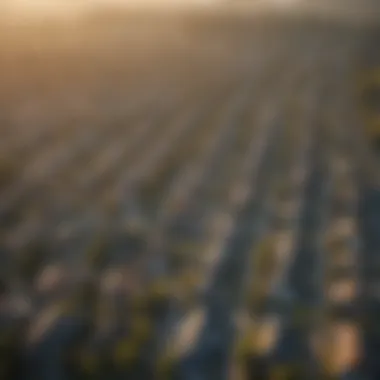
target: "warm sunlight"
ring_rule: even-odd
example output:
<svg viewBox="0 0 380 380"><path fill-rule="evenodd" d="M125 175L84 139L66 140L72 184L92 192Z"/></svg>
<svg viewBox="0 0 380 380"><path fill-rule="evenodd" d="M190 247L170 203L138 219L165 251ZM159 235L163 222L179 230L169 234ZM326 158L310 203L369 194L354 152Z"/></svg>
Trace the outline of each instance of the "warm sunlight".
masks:
<svg viewBox="0 0 380 380"><path fill-rule="evenodd" d="M214 3L224 3L220 0L2 0L0 3L0 14L5 15L12 15L18 18L21 16L29 18L31 17L48 16L49 18L52 16L58 17L73 16L100 6L113 7L143 8L148 7L159 8L195 5L208 5Z"/></svg>
<svg viewBox="0 0 380 380"><path fill-rule="evenodd" d="M164 5L168 4L199 3L211 3L220 2L220 0L81 0L77 1L69 0L13 0L6 2L8 7L14 8L31 10L74 9L85 8L100 5L116 5L120 6L139 5L157 5L159 4Z"/></svg>
<svg viewBox="0 0 380 380"><path fill-rule="evenodd" d="M88 9L98 6L110 6L143 7L150 6L159 7L187 5L232 4L241 4L257 6L268 5L290 5L300 1L300 0L221 0L3 0L1 5L12 11L17 11L37 13L45 12L64 13Z"/></svg>

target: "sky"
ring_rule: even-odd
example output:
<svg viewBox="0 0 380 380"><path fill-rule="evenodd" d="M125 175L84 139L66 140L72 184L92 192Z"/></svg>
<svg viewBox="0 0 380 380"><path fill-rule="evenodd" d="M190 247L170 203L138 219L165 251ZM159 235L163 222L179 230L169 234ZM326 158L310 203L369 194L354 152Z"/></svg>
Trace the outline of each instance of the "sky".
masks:
<svg viewBox="0 0 380 380"><path fill-rule="evenodd" d="M194 5L211 6L214 4L223 3L228 4L239 3L239 0L4 0L0 0L0 13L14 16L18 19L21 17L29 18L34 16L53 17L62 17L75 15L99 5L103 5L112 6L112 5L123 6L141 7L152 6L156 8L162 8L165 6ZM256 7L260 8L264 5L286 6L301 2L303 0L240 0L242 4L250 4Z"/></svg>
<svg viewBox="0 0 380 380"><path fill-rule="evenodd" d="M13 7L23 9L37 9L60 8L64 8L87 7L96 5L101 4L130 5L131 4L135 5L144 4L181 3L210 3L219 1L217 0L8 0L7 2Z"/></svg>
<svg viewBox="0 0 380 380"><path fill-rule="evenodd" d="M200 3L211 3L219 0L0 0L0 13L10 12L10 14L31 16L36 15L61 15L74 14L87 9L100 5L135 6L141 6L152 5L157 6L160 4L169 4Z"/></svg>
<svg viewBox="0 0 380 380"><path fill-rule="evenodd" d="M112 5L112 4L119 5L145 5L150 4L154 5L165 4L208 4L226 2L232 2L235 0L2 0L2 2L13 8L22 10L35 11L63 9L70 9L91 7L97 5L107 4ZM288 3L293 2L296 0L251 0L252 3ZM249 0L244 1L249 2Z"/></svg>

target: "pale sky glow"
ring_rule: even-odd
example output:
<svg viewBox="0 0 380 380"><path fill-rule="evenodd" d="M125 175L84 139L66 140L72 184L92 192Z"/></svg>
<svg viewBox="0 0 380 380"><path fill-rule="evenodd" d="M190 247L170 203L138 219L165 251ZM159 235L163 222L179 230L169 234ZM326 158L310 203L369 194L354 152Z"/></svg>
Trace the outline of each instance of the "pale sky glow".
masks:
<svg viewBox="0 0 380 380"><path fill-rule="evenodd" d="M219 2L217 0L12 0L7 2L12 8L29 9L41 9L72 8L70 9L88 7L99 5L139 5L150 4L154 5L165 4L196 3L203 4Z"/></svg>
<svg viewBox="0 0 380 380"><path fill-rule="evenodd" d="M174 6L175 7L182 6L186 7L191 6L213 6L219 4L242 6L257 9L271 7L281 8L285 7L286 9L302 2L302 0L209 0L0 0L0 13L14 15L17 19L21 17L29 18L34 16L39 17L63 17L76 15L98 6L121 6L137 8L144 7L162 8Z"/></svg>
<svg viewBox="0 0 380 380"><path fill-rule="evenodd" d="M209 4L220 2L220 0L0 0L0 13L4 13L4 9L12 14L20 16L21 15L28 17L33 16L57 16L74 15L93 8L97 6L114 6L139 7L152 7L159 8L167 6L192 5L211 5Z"/></svg>
<svg viewBox="0 0 380 380"><path fill-rule="evenodd" d="M156 6L163 5L200 4L227 3L229 2L233 4L234 0L3 0L5 5L13 9L33 11L34 10L38 11L47 10L82 9L98 5L137 6L153 5ZM300 0L245 0L246 3L259 4L271 3L284 4L289 4Z"/></svg>

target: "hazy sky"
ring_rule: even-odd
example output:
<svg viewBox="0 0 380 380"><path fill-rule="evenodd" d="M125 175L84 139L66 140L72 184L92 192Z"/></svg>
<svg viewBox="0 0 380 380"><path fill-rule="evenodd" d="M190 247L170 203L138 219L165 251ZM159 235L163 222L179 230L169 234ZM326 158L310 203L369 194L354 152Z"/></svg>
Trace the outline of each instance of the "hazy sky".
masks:
<svg viewBox="0 0 380 380"><path fill-rule="evenodd" d="M6 8L12 13L16 11L16 15L20 13L27 15L57 15L74 14L98 5L111 5L137 6L152 6L156 7L172 5L190 5L188 4L210 5L220 3L234 3L234 0L0 0L0 12ZM254 6L271 5L284 5L286 6L303 1L301 0L243 0L241 4L250 4Z"/></svg>
<svg viewBox="0 0 380 380"><path fill-rule="evenodd" d="M85 10L98 5L111 5L140 6L144 6L151 5L156 7L162 5L196 4L208 4L219 1L221 0L0 0L0 12L6 9L12 13L28 15L57 15L74 14L82 10Z"/></svg>
<svg viewBox="0 0 380 380"><path fill-rule="evenodd" d="M11 7L36 9L40 8L74 7L92 6L99 4L106 4L127 5L132 4L136 5L143 4L149 4L172 3L211 3L219 0L11 0L6 2L12 6Z"/></svg>

